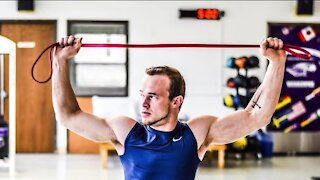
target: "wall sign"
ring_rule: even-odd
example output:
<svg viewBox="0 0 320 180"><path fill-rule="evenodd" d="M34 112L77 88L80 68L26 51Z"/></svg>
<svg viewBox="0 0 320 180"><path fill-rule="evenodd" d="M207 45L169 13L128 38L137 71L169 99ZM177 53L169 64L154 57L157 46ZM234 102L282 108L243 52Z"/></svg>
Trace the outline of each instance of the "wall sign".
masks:
<svg viewBox="0 0 320 180"><path fill-rule="evenodd" d="M275 112L273 115L271 122L267 127L269 131L278 131L286 133L292 132L315 131L320 131L320 60L320 24L298 23L269 23L269 36L281 38L286 43L302 47L308 50L313 56L311 60L303 60L289 54L287 58L283 84L282 87L281 96Z"/></svg>

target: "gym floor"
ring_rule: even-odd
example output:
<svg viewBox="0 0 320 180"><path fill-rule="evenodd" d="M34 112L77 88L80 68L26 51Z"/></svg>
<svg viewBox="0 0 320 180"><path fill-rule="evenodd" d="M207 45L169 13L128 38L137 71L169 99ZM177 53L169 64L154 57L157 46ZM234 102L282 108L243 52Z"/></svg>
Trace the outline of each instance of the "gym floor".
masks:
<svg viewBox="0 0 320 180"><path fill-rule="evenodd" d="M0 179L5 180L74 180L72 179L81 180L93 179L98 180L124 180L122 168L119 158L116 156L109 156L107 169L102 169L100 162L100 157L97 155L66 155L44 154L17 154L17 161L16 174L11 177L5 170L0 168ZM223 169L217 169L216 159L210 164L200 166L196 176L196 180L249 180L303 180L318 179L320 176L319 166L320 168L320 156L312 157L301 157L297 156L293 157L280 157L276 156L268 159L257 160L253 159L243 160L235 160L231 159L226 161L226 167Z"/></svg>

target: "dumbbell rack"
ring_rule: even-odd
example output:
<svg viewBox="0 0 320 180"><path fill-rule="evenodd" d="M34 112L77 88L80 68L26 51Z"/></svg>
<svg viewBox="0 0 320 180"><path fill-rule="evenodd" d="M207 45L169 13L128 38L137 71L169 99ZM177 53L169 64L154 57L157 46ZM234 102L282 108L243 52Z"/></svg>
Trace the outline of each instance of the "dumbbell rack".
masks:
<svg viewBox="0 0 320 180"><path fill-rule="evenodd" d="M248 79L248 68L244 68L245 72L244 78L245 77L247 81ZM246 91L245 98L248 98L249 92L250 89L246 87L245 88L245 93ZM236 90L236 94L239 98L240 95L239 90L240 87L237 87L235 88ZM237 76L240 75L241 75L240 70L240 68L236 68L237 70ZM235 110L238 110L239 107L236 106L235 108L234 106ZM247 82L246 82L247 84L249 83Z"/></svg>
<svg viewBox="0 0 320 180"><path fill-rule="evenodd" d="M236 86L231 88L234 88L236 90L236 94L235 95L238 99L236 100L240 101L240 97L242 97L242 103L244 103L240 105L236 105L233 107L236 111L237 110L241 107L243 107L243 108L247 105L255 91L257 87L258 86L251 87L250 84L248 74L248 70L250 69L259 68L259 65L252 67L244 65L244 67L239 67L233 64L232 69L236 69L237 70L237 74L236 77L241 76L243 76L244 77L246 82L244 82L245 85L241 87L236 85L234 85ZM245 89L245 95L241 96L239 92L240 87ZM240 72L242 68L243 71L244 69L244 75ZM257 59L257 62L259 62L259 59ZM245 57L240 57L243 58L247 58ZM260 82L259 83L260 85Z"/></svg>

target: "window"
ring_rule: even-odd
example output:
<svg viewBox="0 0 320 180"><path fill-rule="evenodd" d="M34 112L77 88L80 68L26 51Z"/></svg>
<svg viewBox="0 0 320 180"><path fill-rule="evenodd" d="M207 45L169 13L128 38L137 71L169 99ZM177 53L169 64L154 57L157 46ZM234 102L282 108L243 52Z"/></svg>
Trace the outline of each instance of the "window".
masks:
<svg viewBox="0 0 320 180"><path fill-rule="evenodd" d="M84 47L80 51L70 62L70 77L71 83L77 96L91 96L95 95L104 96L128 96L128 50L125 48L88 48ZM77 37L83 37L82 43L104 44L108 43L115 44L126 44L128 41L128 21L68 21L68 33L76 36Z"/></svg>

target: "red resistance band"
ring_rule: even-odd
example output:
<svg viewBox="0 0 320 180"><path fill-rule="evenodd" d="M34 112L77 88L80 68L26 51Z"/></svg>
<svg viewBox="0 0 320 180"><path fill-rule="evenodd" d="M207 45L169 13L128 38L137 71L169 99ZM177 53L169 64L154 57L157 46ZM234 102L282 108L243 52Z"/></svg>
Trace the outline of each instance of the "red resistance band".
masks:
<svg viewBox="0 0 320 180"><path fill-rule="evenodd" d="M259 48L260 46L261 45L239 44L82 44L81 48L82 47L93 47L98 48L96 47L109 48ZM34 63L32 67L31 72L32 77L36 82L41 83L45 83L49 81L51 79L52 75L52 51L54 47L59 46L59 43L54 43L45 49L39 56ZM39 61L41 57L49 48L50 50L50 59L51 70L50 75L46 80L42 81L37 80L34 75L34 68L38 61ZM288 44L284 44L283 49L288 52L297 57L304 59L310 59L311 57L311 53L304 49L303 48ZM294 49L299 51L303 53L298 53L292 50Z"/></svg>

